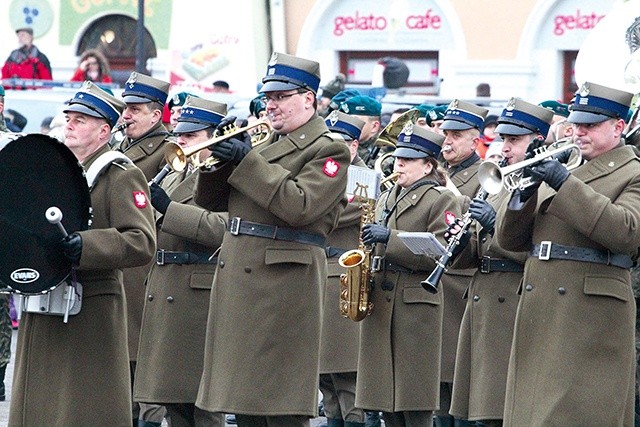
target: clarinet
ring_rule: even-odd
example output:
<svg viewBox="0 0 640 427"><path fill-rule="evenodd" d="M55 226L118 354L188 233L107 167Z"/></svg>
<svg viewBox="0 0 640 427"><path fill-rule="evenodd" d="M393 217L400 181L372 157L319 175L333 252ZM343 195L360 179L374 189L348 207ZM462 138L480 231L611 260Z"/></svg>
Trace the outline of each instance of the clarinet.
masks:
<svg viewBox="0 0 640 427"><path fill-rule="evenodd" d="M428 278L422 281L421 282L422 287L429 292L435 294L438 290L438 283L440 282L442 275L446 270L447 265L453 256L455 250L464 235L469 232L469 228L473 221L469 212L466 212L461 219L461 230L451 238L446 248L446 252L436 261L436 267L428 277ZM474 198L484 200L488 197L489 193L481 187ZM502 159L499 164L501 167L506 165L506 159Z"/></svg>

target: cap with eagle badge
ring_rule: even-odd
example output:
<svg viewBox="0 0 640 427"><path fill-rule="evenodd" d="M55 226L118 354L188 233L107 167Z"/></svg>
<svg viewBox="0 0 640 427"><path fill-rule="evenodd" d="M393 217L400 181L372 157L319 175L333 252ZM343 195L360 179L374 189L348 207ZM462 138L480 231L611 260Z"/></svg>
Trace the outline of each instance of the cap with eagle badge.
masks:
<svg viewBox="0 0 640 427"><path fill-rule="evenodd" d="M178 122L173 131L176 134L195 132L204 129L217 126L227 114L227 108L226 104L208 100L192 96L188 96L183 106Z"/></svg>
<svg viewBox="0 0 640 427"><path fill-rule="evenodd" d="M341 134L346 141L351 141L360 139L362 129L366 123L357 117L335 110L329 114L325 120L325 123L331 131Z"/></svg>
<svg viewBox="0 0 640 427"><path fill-rule="evenodd" d="M613 118L626 120L631 102L633 97L632 93L627 92L593 83L585 82L576 93L575 100L569 108L570 112L567 120L572 123L599 123Z"/></svg>
<svg viewBox="0 0 640 427"><path fill-rule="evenodd" d="M168 106L170 110L174 107L180 107L184 105L186 101L189 96L193 97L197 97L197 96L187 92L181 92L174 94L168 102Z"/></svg>
<svg viewBox="0 0 640 427"><path fill-rule="evenodd" d="M498 125L494 132L503 135L516 135L539 134L545 136L548 134L554 113L552 110L533 104L529 103L518 98L513 97L508 101L507 105L498 119Z"/></svg>
<svg viewBox="0 0 640 427"><path fill-rule="evenodd" d="M126 106L124 102L116 98L90 81L85 81L80 91L76 93L72 99L68 101L68 106L63 110L64 114L70 111L77 112L90 116L105 119L112 128L116 124Z"/></svg>
<svg viewBox="0 0 640 427"><path fill-rule="evenodd" d="M265 77L262 79L263 85L260 89L261 93L277 91L285 91L297 89L304 89L317 93L320 81L320 66L318 62L278 52L274 52L270 59Z"/></svg>
<svg viewBox="0 0 640 427"><path fill-rule="evenodd" d="M136 72L132 72L126 83L122 96L125 103L130 104L135 104L152 102L156 102L162 106L165 104L169 91L170 83L142 74Z"/></svg>
<svg viewBox="0 0 640 427"><path fill-rule="evenodd" d="M463 101L456 99L454 99L449 105L445 113L442 125L439 127L444 130L465 130L474 128L479 130L482 129L485 117L488 113L488 109Z"/></svg>
<svg viewBox="0 0 640 427"><path fill-rule="evenodd" d="M428 129L413 125L410 121L403 128L398 137L396 148L393 153L393 157L407 158L412 159L419 158L432 157L436 158L439 156L445 137Z"/></svg>

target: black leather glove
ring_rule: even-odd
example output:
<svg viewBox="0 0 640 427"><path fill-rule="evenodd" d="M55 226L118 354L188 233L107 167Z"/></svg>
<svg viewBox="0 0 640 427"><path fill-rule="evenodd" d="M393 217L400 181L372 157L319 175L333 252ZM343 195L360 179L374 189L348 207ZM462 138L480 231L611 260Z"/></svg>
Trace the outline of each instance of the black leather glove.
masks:
<svg viewBox="0 0 640 427"><path fill-rule="evenodd" d="M469 211L470 217L477 221L483 228L487 232L492 233L495 225L496 218L496 214L495 210L486 200L480 199L473 199L470 204Z"/></svg>
<svg viewBox="0 0 640 427"><path fill-rule="evenodd" d="M162 189L157 183L153 182L149 185L150 192L151 204L159 213L165 214L171 202L171 200L164 189Z"/></svg>
<svg viewBox="0 0 640 427"><path fill-rule="evenodd" d="M541 183L541 182L538 181L528 187L524 189L519 189L515 190L513 196L511 197L519 197L521 203L524 203L532 197L537 191Z"/></svg>
<svg viewBox="0 0 640 427"><path fill-rule="evenodd" d="M236 125L237 116L228 116L224 118L223 118L221 122L217 125L215 134L219 136L223 135L230 130L234 129Z"/></svg>
<svg viewBox="0 0 640 427"><path fill-rule="evenodd" d="M524 159L525 160L533 158L537 153L538 149L544 146L545 142L543 138L541 138L537 137L531 141L527 148Z"/></svg>
<svg viewBox="0 0 640 427"><path fill-rule="evenodd" d="M444 237L449 246L454 238L458 239L458 243L453 247L451 248L452 252L452 257L454 257L466 247L470 240L471 234L468 229L464 230L460 229L464 226L464 222L461 218L457 218L454 222L450 224L444 234Z"/></svg>
<svg viewBox="0 0 640 427"><path fill-rule="evenodd" d="M246 136L244 140L233 138L223 140L210 147L211 152L211 156L224 161L230 161L237 166L252 148L249 136Z"/></svg>
<svg viewBox="0 0 640 427"><path fill-rule="evenodd" d="M546 160L531 167L529 173L534 180L543 181L547 183L552 188L557 191L568 178L570 173L565 166L555 159Z"/></svg>
<svg viewBox="0 0 640 427"><path fill-rule="evenodd" d="M75 264L77 265L81 257L82 249L82 240L81 236L77 233L73 233L68 235L62 239L61 244L64 255Z"/></svg>
<svg viewBox="0 0 640 427"><path fill-rule="evenodd" d="M364 224L362 231L362 240L365 245L371 245L377 243L387 243L389 239L390 233L390 229L379 224Z"/></svg>

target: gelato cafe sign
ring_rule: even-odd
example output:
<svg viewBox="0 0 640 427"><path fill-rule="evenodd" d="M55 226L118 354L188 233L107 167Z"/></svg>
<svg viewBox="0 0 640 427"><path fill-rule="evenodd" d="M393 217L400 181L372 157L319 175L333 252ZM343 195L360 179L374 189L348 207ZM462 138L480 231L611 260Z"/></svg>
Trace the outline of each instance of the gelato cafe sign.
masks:
<svg viewBox="0 0 640 427"><path fill-rule="evenodd" d="M333 23L333 35L340 37L348 33L357 32L363 33L372 32L382 32L388 29L396 19L381 15L370 13L356 11L352 14L335 16ZM431 9L427 9L424 13L409 14L399 20L398 24L406 30L412 31L439 30L442 26L442 19L440 15L436 13Z"/></svg>

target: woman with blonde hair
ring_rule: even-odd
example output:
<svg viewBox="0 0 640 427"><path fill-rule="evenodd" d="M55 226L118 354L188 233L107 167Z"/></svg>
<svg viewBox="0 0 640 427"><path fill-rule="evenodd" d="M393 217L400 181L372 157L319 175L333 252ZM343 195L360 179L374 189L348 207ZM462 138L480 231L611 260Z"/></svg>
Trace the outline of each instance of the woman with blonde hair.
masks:
<svg viewBox="0 0 640 427"><path fill-rule="evenodd" d="M88 80L94 82L110 83L113 81L111 77L109 64L107 58L99 51L95 49L88 49L80 56L79 65L71 79L71 81L78 81L82 82Z"/></svg>

